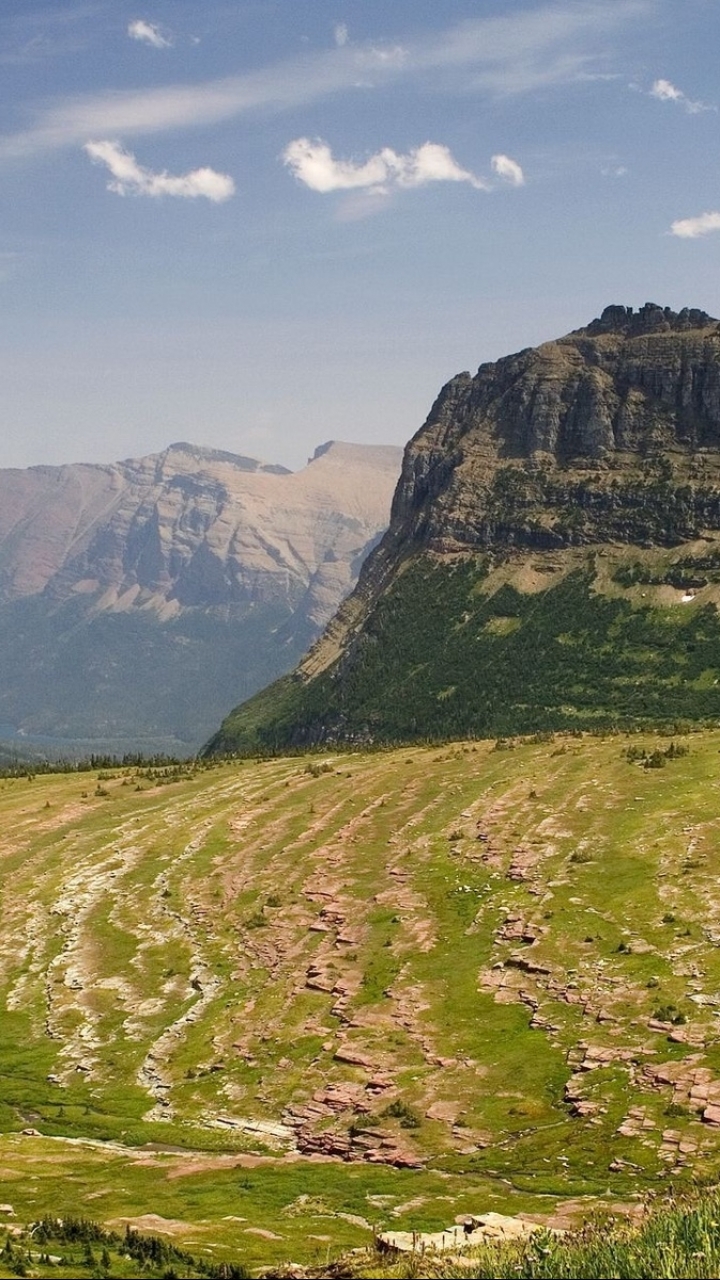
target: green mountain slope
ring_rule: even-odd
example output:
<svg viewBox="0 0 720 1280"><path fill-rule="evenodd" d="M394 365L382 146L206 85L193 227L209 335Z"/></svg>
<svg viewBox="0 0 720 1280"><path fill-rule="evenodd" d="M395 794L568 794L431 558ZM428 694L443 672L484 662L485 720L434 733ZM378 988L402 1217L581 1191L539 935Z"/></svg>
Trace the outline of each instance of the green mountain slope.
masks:
<svg viewBox="0 0 720 1280"><path fill-rule="evenodd" d="M716 721L720 716L720 620L715 603L718 587L710 583L690 601L688 589L663 584L635 586L636 563L624 551L597 568L595 561L574 554L535 558L536 590L521 590L530 568L524 560L504 563L501 570L489 573L484 559L464 558L449 563L432 556L418 556L400 573L367 613L361 631L338 662L306 683L296 676L274 685L229 715L208 751L227 751L329 741L385 741L512 734L575 727L631 727L680 721ZM673 562L654 556L653 578L673 579Z"/></svg>

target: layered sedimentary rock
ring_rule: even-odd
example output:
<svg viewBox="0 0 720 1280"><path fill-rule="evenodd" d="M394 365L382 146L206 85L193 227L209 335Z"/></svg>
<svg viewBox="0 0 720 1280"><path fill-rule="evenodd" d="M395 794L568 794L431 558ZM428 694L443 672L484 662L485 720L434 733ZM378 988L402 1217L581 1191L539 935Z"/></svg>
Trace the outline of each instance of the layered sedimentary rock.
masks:
<svg viewBox="0 0 720 1280"><path fill-rule="evenodd" d="M392 535L444 547L519 545L557 547L610 540L676 542L720 523L720 332L717 321L698 309L673 312L647 303L639 312L613 305L591 324L560 339L480 367L475 377L462 373L443 388L423 428L407 448L394 505Z"/></svg>
<svg viewBox="0 0 720 1280"><path fill-rule="evenodd" d="M197 746L229 703L249 694L297 661L353 585L364 556L384 529L400 462L399 449L332 443L320 447L300 473L220 451L177 443L160 454L106 466L76 465L0 471L0 721L34 738L85 739L88 745L182 749Z"/></svg>

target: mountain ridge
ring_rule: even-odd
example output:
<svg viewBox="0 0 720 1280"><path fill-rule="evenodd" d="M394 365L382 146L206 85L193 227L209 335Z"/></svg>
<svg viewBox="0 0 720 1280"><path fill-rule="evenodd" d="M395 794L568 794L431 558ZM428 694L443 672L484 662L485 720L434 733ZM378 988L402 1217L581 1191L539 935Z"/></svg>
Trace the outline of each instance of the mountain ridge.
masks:
<svg viewBox="0 0 720 1280"><path fill-rule="evenodd" d="M385 527L400 460L399 449L330 442L300 472L181 441L158 453L113 464L81 464L0 471L0 651L6 676L0 689L0 721L33 738L83 739L83 749L135 749L194 750L232 699L250 693L293 664L318 633L355 580L362 559Z"/></svg>

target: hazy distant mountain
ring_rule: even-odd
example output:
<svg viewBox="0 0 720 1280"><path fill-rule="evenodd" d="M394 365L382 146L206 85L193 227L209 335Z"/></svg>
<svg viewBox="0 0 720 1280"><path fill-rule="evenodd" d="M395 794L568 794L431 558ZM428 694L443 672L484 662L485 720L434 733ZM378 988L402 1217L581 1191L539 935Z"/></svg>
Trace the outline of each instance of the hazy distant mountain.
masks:
<svg viewBox="0 0 720 1280"><path fill-rule="evenodd" d="M306 467L297 473L225 452L179 443L158 454L105 466L81 464L0 471L0 735L58 739L87 748L188 750L197 746L229 707L292 666L315 638L354 583L364 557L385 528L401 460L401 449L331 442L318 448Z"/></svg>

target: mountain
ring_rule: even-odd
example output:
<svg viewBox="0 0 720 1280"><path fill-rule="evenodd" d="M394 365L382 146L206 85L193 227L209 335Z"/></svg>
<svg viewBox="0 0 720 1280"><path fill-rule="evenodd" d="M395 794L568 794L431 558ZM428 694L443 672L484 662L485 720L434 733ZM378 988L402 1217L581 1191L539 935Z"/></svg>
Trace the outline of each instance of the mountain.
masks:
<svg viewBox="0 0 720 1280"><path fill-rule="evenodd" d="M58 750L193 750L202 742L231 702L247 696L298 661L355 582L361 562L386 525L401 456L400 449L330 442L318 448L306 467L297 473L222 451L178 442L159 454L109 465L73 465L0 471L0 724L5 740L45 742Z"/></svg>
<svg viewBox="0 0 720 1280"><path fill-rule="evenodd" d="M210 752L323 741L395 741L469 734L482 735L720 718L720 326L699 309L672 310L649 303L639 309L612 305L583 329L457 376L443 388L422 428L407 447L387 533L365 566L357 587L298 670L230 715L207 747Z"/></svg>

